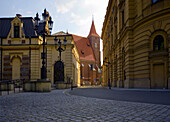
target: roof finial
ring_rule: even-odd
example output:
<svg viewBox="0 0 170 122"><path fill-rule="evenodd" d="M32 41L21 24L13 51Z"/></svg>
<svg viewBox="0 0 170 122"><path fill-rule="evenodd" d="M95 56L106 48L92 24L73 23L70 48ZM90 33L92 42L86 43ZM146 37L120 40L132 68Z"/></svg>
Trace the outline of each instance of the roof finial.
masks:
<svg viewBox="0 0 170 122"><path fill-rule="evenodd" d="M66 34L68 34L68 28L66 31Z"/></svg>
<svg viewBox="0 0 170 122"><path fill-rule="evenodd" d="M94 15L92 15L92 21L94 21Z"/></svg>

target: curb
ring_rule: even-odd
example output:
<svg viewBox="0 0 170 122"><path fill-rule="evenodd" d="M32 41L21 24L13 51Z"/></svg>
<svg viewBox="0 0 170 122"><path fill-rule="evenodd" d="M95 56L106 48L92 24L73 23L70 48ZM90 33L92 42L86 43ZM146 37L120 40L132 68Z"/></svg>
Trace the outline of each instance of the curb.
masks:
<svg viewBox="0 0 170 122"><path fill-rule="evenodd" d="M119 90L124 91L122 90L127 91L141 91L154 92L170 92L170 89L144 89L140 88L142 89L138 88L140 89L134 88L117 88L111 87L111 90ZM107 89L109 88L107 87L102 87Z"/></svg>

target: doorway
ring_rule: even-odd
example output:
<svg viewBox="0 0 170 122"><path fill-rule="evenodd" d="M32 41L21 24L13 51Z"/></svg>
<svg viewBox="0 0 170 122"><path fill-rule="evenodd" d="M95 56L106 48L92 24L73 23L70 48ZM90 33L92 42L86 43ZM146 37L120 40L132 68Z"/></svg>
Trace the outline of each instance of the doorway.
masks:
<svg viewBox="0 0 170 122"><path fill-rule="evenodd" d="M151 88L161 89L166 87L164 85L165 79L164 64L154 64L153 67L153 81L151 83Z"/></svg>
<svg viewBox="0 0 170 122"><path fill-rule="evenodd" d="M57 61L54 65L54 83L60 82L64 82L64 65L62 61Z"/></svg>

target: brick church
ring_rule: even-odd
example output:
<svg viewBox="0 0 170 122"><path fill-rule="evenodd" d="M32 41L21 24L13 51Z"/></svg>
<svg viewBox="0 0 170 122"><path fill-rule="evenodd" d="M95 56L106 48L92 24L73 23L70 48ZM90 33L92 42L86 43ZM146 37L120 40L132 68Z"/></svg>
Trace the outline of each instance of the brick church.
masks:
<svg viewBox="0 0 170 122"><path fill-rule="evenodd" d="M100 51L100 37L97 33L95 27L94 20L92 20L92 23L90 31L88 36L87 37L83 37L72 34L74 42L75 42L77 49L79 53L80 59L80 65L81 63L80 70L80 85L99 85L101 82L101 75L102 77L101 68Z"/></svg>

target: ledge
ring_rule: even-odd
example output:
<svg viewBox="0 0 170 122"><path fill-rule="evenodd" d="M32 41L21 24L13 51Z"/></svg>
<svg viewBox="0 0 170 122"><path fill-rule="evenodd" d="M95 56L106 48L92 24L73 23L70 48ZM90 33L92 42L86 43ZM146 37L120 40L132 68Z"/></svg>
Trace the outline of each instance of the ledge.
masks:
<svg viewBox="0 0 170 122"><path fill-rule="evenodd" d="M37 81L33 81L25 82L24 85L24 91L27 92L50 92L51 90L51 81L47 79L38 79Z"/></svg>
<svg viewBox="0 0 170 122"><path fill-rule="evenodd" d="M167 49L163 49L165 50L154 51L150 51L149 53L149 57L162 56L167 56L168 54L168 53Z"/></svg>

